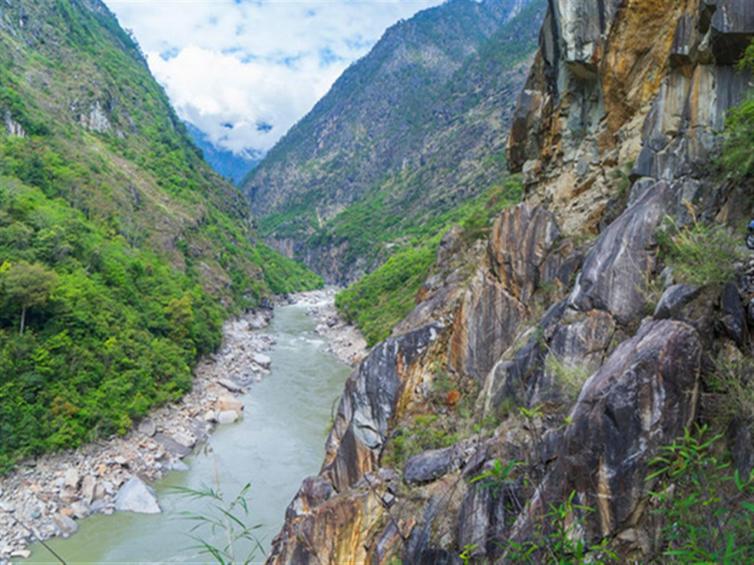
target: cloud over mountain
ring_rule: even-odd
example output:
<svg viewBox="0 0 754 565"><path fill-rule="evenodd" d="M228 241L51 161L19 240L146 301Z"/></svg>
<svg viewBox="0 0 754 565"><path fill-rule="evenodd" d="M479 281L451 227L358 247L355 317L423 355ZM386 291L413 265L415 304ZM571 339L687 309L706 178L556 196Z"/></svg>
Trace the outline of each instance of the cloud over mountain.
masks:
<svg viewBox="0 0 754 565"><path fill-rule="evenodd" d="M350 63L367 53L386 28L400 19L440 2L436 0L323 1L309 0L299 2L223 0L189 2L174 0L149 1L127 0L105 0L125 27L132 29L146 54L152 71L165 88L180 116L198 127L218 146L238 152L249 149L266 151L325 94L334 81Z"/></svg>

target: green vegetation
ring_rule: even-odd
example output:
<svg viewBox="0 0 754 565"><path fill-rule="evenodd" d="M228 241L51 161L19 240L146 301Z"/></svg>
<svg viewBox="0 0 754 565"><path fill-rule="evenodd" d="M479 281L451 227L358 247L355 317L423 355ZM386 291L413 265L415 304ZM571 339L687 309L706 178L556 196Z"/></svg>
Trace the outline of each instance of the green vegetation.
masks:
<svg viewBox="0 0 754 565"><path fill-rule="evenodd" d="M592 507L576 503L576 492L572 491L566 499L558 505L550 504L547 513L539 520L532 538L522 543L508 540L502 543L510 562L533 564L545 563L552 564L573 564L584 565L588 563L598 565L617 562L617 555L609 549L609 540L603 539L599 543L590 545L585 542L582 535L585 516L594 512Z"/></svg>
<svg viewBox="0 0 754 565"><path fill-rule="evenodd" d="M434 414L417 415L410 424L397 430L389 443L381 461L384 466L400 467L409 458L430 449L437 449L451 446L459 441L459 436L449 431L445 420Z"/></svg>
<svg viewBox="0 0 754 565"><path fill-rule="evenodd" d="M194 524L189 535L196 543L190 548L211 559L220 565L242 564L247 565L258 562L259 553L264 555L264 550L254 532L262 525L246 525L249 515L248 494L252 486L248 482L232 500L226 500L221 490L205 486L199 489L184 487L174 487L175 491L188 498L206 501L206 511L201 513L181 512L182 517ZM217 545L210 540L193 533L200 531L214 538L220 538L224 540Z"/></svg>
<svg viewBox="0 0 754 565"><path fill-rule="evenodd" d="M369 346L383 340L388 337L393 327L411 311L416 303L416 295L427 276L435 258L439 237L434 237L417 248L405 249L396 253L379 268L336 296L336 305L345 318L356 325L366 338Z"/></svg>
<svg viewBox="0 0 754 565"><path fill-rule="evenodd" d="M0 379L0 428L4 440L0 446L0 466L6 467L19 457L74 445L104 435L126 432L134 419L144 415L152 405L177 398L191 387L191 367L198 356L218 346L224 310L187 276L179 274L153 252L131 248L122 237L111 238L61 200L47 199L40 190L5 179L0 190L0 256L5 257L0 276ZM19 313L24 326L24 309L28 320L27 332L18 332ZM32 278L34 288L18 286Z"/></svg>
<svg viewBox="0 0 754 565"><path fill-rule="evenodd" d="M0 473L21 458L126 431L153 406L176 399L191 388L192 369L199 356L218 347L224 318L256 304L266 295L319 286L320 278L255 241L241 193L210 171L194 148L160 88L149 73L137 46L102 5L62 0L54 2L26 2L5 8L4 21L12 22L0 30L0 368ZM9 30L23 19L34 23Z"/></svg>
<svg viewBox="0 0 754 565"><path fill-rule="evenodd" d="M750 563L754 558L754 470L747 477L731 469L730 462L719 455L717 448L722 435L712 435L706 425L693 430L687 430L682 438L663 448L662 452L652 463L654 470L649 479L659 479L659 485L651 495L655 511L660 517L662 525L662 555L673 562L690 563Z"/></svg>
<svg viewBox="0 0 754 565"><path fill-rule="evenodd" d="M721 400L715 408L715 423L719 428L724 429L734 420L738 419L754 427L754 382L754 359L742 355L736 350L732 354L721 353L715 363L715 370L707 380L707 384L713 394L717 394Z"/></svg>
<svg viewBox="0 0 754 565"><path fill-rule="evenodd" d="M32 264L22 261L14 264L4 263L0 266L0 287L7 300L14 304L20 305L21 309L19 335L23 335L25 327L26 314L29 308L43 305L47 302L51 293L57 282L56 274L39 263Z"/></svg>
<svg viewBox="0 0 754 565"><path fill-rule="evenodd" d="M730 110L727 116L724 135L724 143L720 161L724 171L733 178L739 180L754 175L754 95L750 94L740 105ZM752 43L746 51L744 56L739 63L739 68L743 71L754 71L754 43Z"/></svg>
<svg viewBox="0 0 754 565"><path fill-rule="evenodd" d="M588 370L580 365L567 362L561 359L550 350L546 358L545 363L546 371L555 377L555 379L566 395L573 400L578 396L584 384L590 375Z"/></svg>
<svg viewBox="0 0 754 565"><path fill-rule="evenodd" d="M485 236L489 231L491 219L504 208L520 201L522 191L520 177L509 177L501 186L496 187L423 225L393 233L392 238L405 242L383 265L337 295L336 305L345 318L357 325L371 345L385 339L390 333L393 327L415 307L417 293L425 281L436 258L437 248L442 237L452 225L460 225L465 243L469 244ZM363 232L387 234L386 219L382 214L364 214L359 221L354 215L351 223L356 231L359 222L381 222L381 231L372 232L373 225ZM351 217L362 207L358 204L345 212Z"/></svg>
<svg viewBox="0 0 754 565"><path fill-rule="evenodd" d="M743 258L739 242L729 234L723 225L711 225L695 220L689 226L679 227L671 218L667 218L658 235L661 255L667 265L671 267L675 278L678 282L701 286L723 284L732 280L735 274L735 263Z"/></svg>
<svg viewBox="0 0 754 565"><path fill-rule="evenodd" d="M519 542L509 539L491 541L505 554L505 562L510 563L576 565L594 564L599 565L618 562L617 554L610 549L608 539L603 539L595 544L587 544L583 538L584 518L595 511L589 506L576 502L576 491L571 491L567 498L559 504L550 504L547 511L537 522L527 541ZM515 461L503 466L499 460L495 460L491 469L471 479L471 484L479 482L479 488L490 488L497 493L504 488L511 488L514 483L510 478L511 472L518 466ZM463 547L458 557L465 563L471 563L479 546L472 544ZM510 511L516 514L523 508L515 502L508 501L504 504L511 506Z"/></svg>
<svg viewBox="0 0 754 565"><path fill-rule="evenodd" d="M496 492L502 491L510 482L512 472L520 464L515 460L510 460L507 464L503 464L499 459L495 459L489 468L481 473L473 477L468 484L474 484L478 483L482 488L486 488Z"/></svg>

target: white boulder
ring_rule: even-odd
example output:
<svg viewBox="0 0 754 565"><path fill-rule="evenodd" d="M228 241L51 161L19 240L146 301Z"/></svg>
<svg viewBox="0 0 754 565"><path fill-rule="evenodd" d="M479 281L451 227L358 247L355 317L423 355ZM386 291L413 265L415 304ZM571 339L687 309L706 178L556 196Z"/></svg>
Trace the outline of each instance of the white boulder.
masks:
<svg viewBox="0 0 754 565"><path fill-rule="evenodd" d="M131 477L120 489L115 498L115 511L127 511L139 513L152 514L160 513L161 510L156 498L154 491L140 479L136 477Z"/></svg>
<svg viewBox="0 0 754 565"><path fill-rule="evenodd" d="M264 354L260 353L255 353L252 358L253 362L255 363L264 369L269 370L271 366L272 361L270 357Z"/></svg>
<svg viewBox="0 0 754 565"><path fill-rule="evenodd" d="M220 424L230 424L235 422L239 419L239 414L234 410L226 410L220 412L217 416L217 422Z"/></svg>

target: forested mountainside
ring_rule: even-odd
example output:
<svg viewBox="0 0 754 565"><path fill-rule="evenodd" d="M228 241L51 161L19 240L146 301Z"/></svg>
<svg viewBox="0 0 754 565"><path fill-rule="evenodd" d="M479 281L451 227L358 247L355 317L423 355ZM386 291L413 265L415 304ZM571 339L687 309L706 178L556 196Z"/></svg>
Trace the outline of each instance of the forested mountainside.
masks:
<svg viewBox="0 0 754 565"><path fill-rule="evenodd" d="M68 446L126 429L152 406L176 398L191 387L192 368L198 356L218 346L222 321L229 313L258 303L263 296L318 284L319 278L256 241L244 197L205 164L158 84L154 81L136 44L99 0L16 0L0 4L0 471L21 457Z"/></svg>
<svg viewBox="0 0 754 565"><path fill-rule="evenodd" d="M754 258L742 243L754 206L754 95L752 91L754 4L746 0L563 0L549 3L536 56L516 108L508 149L510 168L523 174L523 201L499 212L484 244L467 242L463 225L442 237L430 276L419 291L415 308L367 357L348 379L328 441L321 473L306 479L292 502L268 563L500 563L751 562L754 557L754 414L752 338L754 323Z"/></svg>
<svg viewBox="0 0 754 565"><path fill-rule="evenodd" d="M368 55L347 69L324 98L269 153L244 183L264 239L288 255L300 259L331 282L348 283L374 268L399 249L407 249L434 236L443 225L443 217L502 181L506 173L504 146L515 97L526 77L545 3L541 0L452 0L390 27Z"/></svg>
<svg viewBox="0 0 754 565"><path fill-rule="evenodd" d="M190 123L186 123L186 128L195 145L200 149L206 162L218 173L226 179L239 186L262 158L262 154L253 154L247 151L239 155L229 150L220 148L211 142L207 135Z"/></svg>

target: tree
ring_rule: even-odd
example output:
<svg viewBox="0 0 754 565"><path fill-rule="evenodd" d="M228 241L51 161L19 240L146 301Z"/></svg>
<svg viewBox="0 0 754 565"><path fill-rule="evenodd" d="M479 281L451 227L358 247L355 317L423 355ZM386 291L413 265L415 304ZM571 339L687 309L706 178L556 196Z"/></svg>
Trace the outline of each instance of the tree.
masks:
<svg viewBox="0 0 754 565"><path fill-rule="evenodd" d="M21 311L19 335L23 335L26 321L26 314L29 308L45 304L57 282L57 275L40 263L30 263L22 261L3 267L1 276L2 288L6 297L11 301L19 304Z"/></svg>

